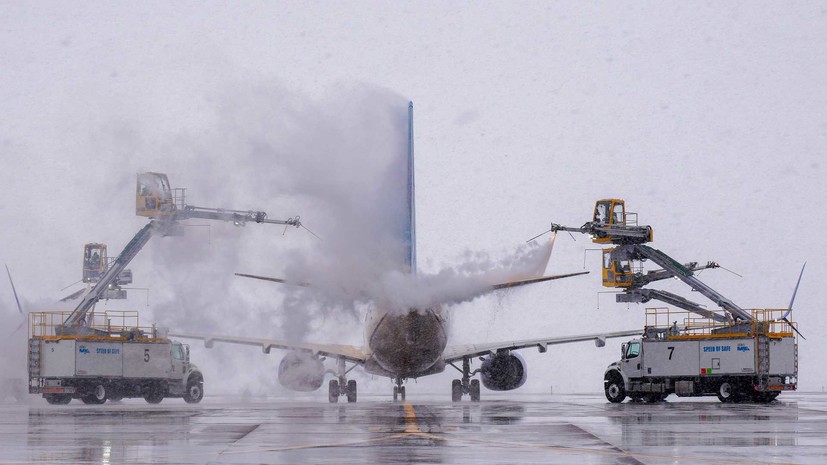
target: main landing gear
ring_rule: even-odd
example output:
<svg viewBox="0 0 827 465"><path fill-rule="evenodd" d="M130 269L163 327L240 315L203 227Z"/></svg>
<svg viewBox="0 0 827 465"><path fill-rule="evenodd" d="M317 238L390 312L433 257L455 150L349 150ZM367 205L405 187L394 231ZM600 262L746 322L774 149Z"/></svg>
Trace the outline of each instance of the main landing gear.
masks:
<svg viewBox="0 0 827 465"><path fill-rule="evenodd" d="M346 376L349 371L353 369L355 365L350 369L346 369L345 363L345 359L337 359L337 369L336 373L337 379L331 379L329 382L329 403L337 403L340 396L346 396L348 403L353 403L357 401L357 385L356 380L347 380Z"/></svg>
<svg viewBox="0 0 827 465"><path fill-rule="evenodd" d="M477 374L481 370L470 371L470 357L464 357L462 361L463 361L462 369L460 369L452 363L450 365L462 373L462 379L454 379L452 383L452 401L457 402L461 401L463 395L468 394L472 402L480 402L480 381L476 379L471 380L471 376Z"/></svg>

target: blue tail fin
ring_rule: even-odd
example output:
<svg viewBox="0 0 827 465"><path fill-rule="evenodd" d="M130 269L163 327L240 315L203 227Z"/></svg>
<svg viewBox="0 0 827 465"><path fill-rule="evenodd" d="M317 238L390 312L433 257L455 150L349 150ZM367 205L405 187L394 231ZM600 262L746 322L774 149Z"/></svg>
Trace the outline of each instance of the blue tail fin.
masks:
<svg viewBox="0 0 827 465"><path fill-rule="evenodd" d="M413 103L409 101L408 110L408 145L407 149L408 167L407 190L407 205L408 211L405 238L407 247L405 260L410 273L416 274L416 246L415 223L415 188L414 165L413 113Z"/></svg>

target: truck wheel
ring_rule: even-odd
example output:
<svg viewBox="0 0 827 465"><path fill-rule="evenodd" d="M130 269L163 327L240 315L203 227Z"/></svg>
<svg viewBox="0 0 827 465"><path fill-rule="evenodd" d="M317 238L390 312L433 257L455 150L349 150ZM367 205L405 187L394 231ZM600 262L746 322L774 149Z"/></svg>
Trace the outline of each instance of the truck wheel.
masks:
<svg viewBox="0 0 827 465"><path fill-rule="evenodd" d="M204 394L203 387L203 378L199 375L193 375L188 379L185 391L183 397L186 403L199 403L202 399Z"/></svg>
<svg viewBox="0 0 827 465"><path fill-rule="evenodd" d="M86 404L102 404L106 402L107 398L107 390L103 384L96 384L93 389L91 393L81 397L82 402Z"/></svg>
<svg viewBox="0 0 827 465"><path fill-rule="evenodd" d="M44 396L46 400L49 404L56 405L65 405L69 403L72 398L70 395L62 394L51 394Z"/></svg>
<svg viewBox="0 0 827 465"><path fill-rule="evenodd" d="M604 379L605 389L605 395L608 400L613 403L622 403L626 396L625 389L622 377L615 373L608 373Z"/></svg>
<svg viewBox="0 0 827 465"><path fill-rule="evenodd" d="M144 396L145 402L152 404L158 404L163 400L165 396L165 392L159 385L153 385L149 387Z"/></svg>
<svg viewBox="0 0 827 465"><path fill-rule="evenodd" d="M664 401L668 395L669 394L663 393L657 393L653 394L649 394L646 398L647 403L658 403Z"/></svg>
<svg viewBox="0 0 827 465"><path fill-rule="evenodd" d="M732 383L728 381L724 381L720 383L720 384L716 393L719 400L723 403L731 403L737 401L738 397L737 387Z"/></svg>
<svg viewBox="0 0 827 465"><path fill-rule="evenodd" d="M757 392L753 394L752 398L755 402L762 403L769 403L776 399L780 393L778 392Z"/></svg>
<svg viewBox="0 0 827 465"><path fill-rule="evenodd" d="M476 379L470 381L470 400L473 402L480 402L480 381Z"/></svg>
<svg viewBox="0 0 827 465"><path fill-rule="evenodd" d="M346 396L347 394L347 403L353 403L357 401L357 384L355 380L349 380L347 383Z"/></svg>
<svg viewBox="0 0 827 465"><path fill-rule="evenodd" d="M338 380L332 378L329 382L329 403L337 403L339 395L339 385Z"/></svg>

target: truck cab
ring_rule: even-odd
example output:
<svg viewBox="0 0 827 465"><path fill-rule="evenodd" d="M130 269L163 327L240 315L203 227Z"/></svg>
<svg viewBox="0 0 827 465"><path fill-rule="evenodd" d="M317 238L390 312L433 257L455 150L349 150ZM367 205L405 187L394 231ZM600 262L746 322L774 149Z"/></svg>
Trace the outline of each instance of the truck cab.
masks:
<svg viewBox="0 0 827 465"><path fill-rule="evenodd" d="M172 341L170 352L171 352L172 376L174 381L170 383L170 394L183 397L187 403L196 403L200 401L203 396L203 377L200 371L196 365L190 362L190 352L189 345L180 343L176 341Z"/></svg>
<svg viewBox="0 0 827 465"><path fill-rule="evenodd" d="M621 365L621 371L628 377L636 377L642 375L642 362L643 358L642 347L642 341L639 339L635 339L623 344L621 348L622 350L620 363Z"/></svg>

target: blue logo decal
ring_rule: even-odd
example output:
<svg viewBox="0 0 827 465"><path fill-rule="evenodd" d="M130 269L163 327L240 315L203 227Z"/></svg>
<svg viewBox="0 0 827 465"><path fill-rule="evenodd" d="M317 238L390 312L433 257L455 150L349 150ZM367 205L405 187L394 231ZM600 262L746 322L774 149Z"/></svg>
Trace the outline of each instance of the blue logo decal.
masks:
<svg viewBox="0 0 827 465"><path fill-rule="evenodd" d="M738 344L737 349L737 351L743 352L747 352L751 349L747 346L743 344Z"/></svg>
<svg viewBox="0 0 827 465"><path fill-rule="evenodd" d="M83 353L88 354L90 353L89 349L84 346L80 346L79 351L79 353Z"/></svg>

